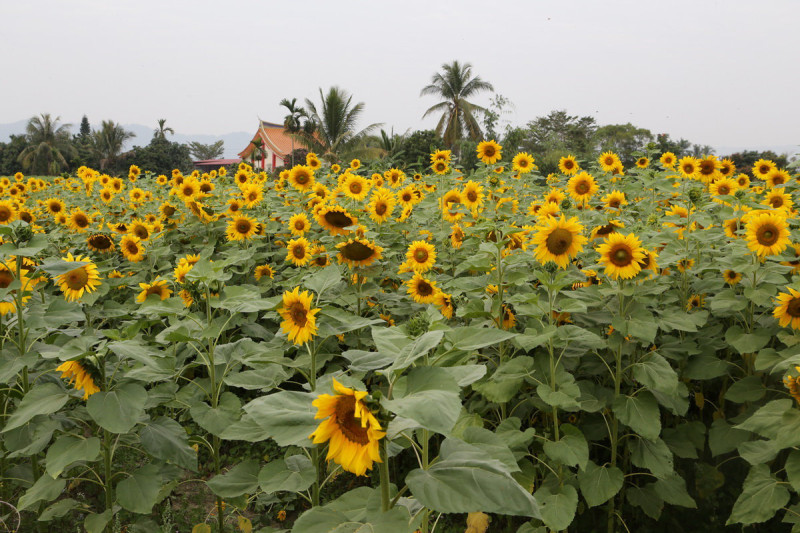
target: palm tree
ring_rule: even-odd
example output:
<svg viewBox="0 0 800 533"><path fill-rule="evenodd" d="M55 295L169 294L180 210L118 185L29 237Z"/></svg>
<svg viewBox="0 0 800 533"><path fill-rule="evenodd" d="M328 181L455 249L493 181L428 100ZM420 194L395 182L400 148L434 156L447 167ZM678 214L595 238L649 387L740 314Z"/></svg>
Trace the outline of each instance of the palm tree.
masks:
<svg viewBox="0 0 800 533"><path fill-rule="evenodd" d="M472 66L468 63L460 64L457 60L452 63L442 65L443 73L436 73L432 78L432 83L422 89L420 96L433 95L444 100L429 108L422 117L424 118L433 113L443 112L435 130L437 134L442 136L445 144L452 147L456 142L466 136L475 141L480 140L481 132L479 124L474 115L475 111L485 113L486 109L470 102L466 99L486 90L494 91L493 85L484 81L478 76L472 77Z"/></svg>
<svg viewBox="0 0 800 533"><path fill-rule="evenodd" d="M284 127L291 137L291 163L293 167L295 163L294 158L294 143L295 137L309 122L307 113L305 109L296 105L296 97L290 101L284 97L279 104L287 109L289 113L284 117ZM307 120L303 121L304 117Z"/></svg>
<svg viewBox="0 0 800 533"><path fill-rule="evenodd" d="M310 112L310 123L307 128L296 134L310 149L330 161L337 161L339 157L356 148L361 140L381 124L372 124L357 132L356 125L364 108L363 102L352 105L352 96L342 89L334 86L325 94L320 90L321 104L319 108L311 101L306 98L306 105Z"/></svg>
<svg viewBox="0 0 800 533"><path fill-rule="evenodd" d="M124 143L129 139L135 137L135 134L126 130L120 125L110 120L103 120L99 131L93 131L94 145L100 159L100 167L103 169L112 163L121 154Z"/></svg>
<svg viewBox="0 0 800 533"><path fill-rule="evenodd" d="M22 165L23 169L35 173L54 175L68 165L65 155L73 155L76 151L72 144L69 130L72 125L68 124L58 125L61 117L51 118L50 114L41 114L40 116L31 118L26 127L26 135L27 147L18 155L18 160Z"/></svg>
<svg viewBox="0 0 800 533"><path fill-rule="evenodd" d="M154 132L154 138L161 140L166 140L166 134L169 133L173 135L175 134L174 128L169 127L165 127L166 119L158 119L158 128Z"/></svg>

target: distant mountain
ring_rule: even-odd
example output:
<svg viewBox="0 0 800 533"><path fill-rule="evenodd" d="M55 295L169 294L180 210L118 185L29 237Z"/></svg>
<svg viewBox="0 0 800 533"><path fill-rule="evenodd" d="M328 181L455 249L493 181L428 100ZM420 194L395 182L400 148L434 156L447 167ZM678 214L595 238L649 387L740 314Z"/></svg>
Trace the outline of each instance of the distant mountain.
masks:
<svg viewBox="0 0 800 533"><path fill-rule="evenodd" d="M199 142L205 144L211 144L219 140L224 140L224 158L238 158L238 153L246 147L252 138L253 132L233 132L221 135L207 134L189 134L177 133L173 135L168 135L169 140L180 143ZM125 129L134 133L135 137L126 142L123 150L130 150L134 145L144 146L150 143L155 128L138 124L123 124ZM0 142L7 142L11 135L24 134L27 120L22 120L12 123L0 124ZM73 124L72 131L76 133L79 123ZM99 126L92 123L93 129Z"/></svg>

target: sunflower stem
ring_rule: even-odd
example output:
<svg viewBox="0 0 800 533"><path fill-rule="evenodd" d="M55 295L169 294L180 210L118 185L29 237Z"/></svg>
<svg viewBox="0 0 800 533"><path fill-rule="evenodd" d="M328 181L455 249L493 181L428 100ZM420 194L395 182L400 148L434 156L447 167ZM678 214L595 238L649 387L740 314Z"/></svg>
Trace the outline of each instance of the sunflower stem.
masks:
<svg viewBox="0 0 800 533"><path fill-rule="evenodd" d="M388 464L388 457L386 439L381 439L380 450L380 454L381 462L379 467L381 495L382 511L387 512L390 508L390 480Z"/></svg>

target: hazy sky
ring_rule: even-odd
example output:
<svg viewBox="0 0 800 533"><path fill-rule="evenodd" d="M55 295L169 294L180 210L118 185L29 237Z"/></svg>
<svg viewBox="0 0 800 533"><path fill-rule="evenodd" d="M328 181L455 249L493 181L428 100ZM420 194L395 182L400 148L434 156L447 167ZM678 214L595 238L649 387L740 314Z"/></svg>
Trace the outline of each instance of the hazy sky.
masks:
<svg viewBox="0 0 800 533"><path fill-rule="evenodd" d="M0 73L0 123L15 122L46 111L76 124L85 113L94 124L103 119L152 125L162 116L180 133L222 133L255 130L257 118L280 122L285 113L278 103L284 97L319 100L318 88L340 85L366 104L362 125L380 121L397 132L435 126L435 120L420 117L436 100L418 94L442 64L456 59L472 63L473 70L516 105L510 121L517 125L560 108L577 115L593 115L600 124L625 122L711 146L800 144L800 34L795 26L800 15L799 0L583 1L337 1L72 0L68 1L0 0ZM476 98L476 103L488 104L489 93Z"/></svg>

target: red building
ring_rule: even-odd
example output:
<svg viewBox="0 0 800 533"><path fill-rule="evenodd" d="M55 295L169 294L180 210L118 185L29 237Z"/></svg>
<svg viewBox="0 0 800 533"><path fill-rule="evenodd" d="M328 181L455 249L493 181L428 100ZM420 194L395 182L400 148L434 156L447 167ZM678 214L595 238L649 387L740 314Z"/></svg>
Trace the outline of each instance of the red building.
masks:
<svg viewBox="0 0 800 533"><path fill-rule="evenodd" d="M239 157L244 161L249 162L255 154L254 169L267 170L273 170L283 166L284 158L290 154L293 149L305 147L302 143L292 138L285 130L284 125L260 121L259 127L252 140L244 150L239 153ZM253 153L258 145L262 148L254 154Z"/></svg>

